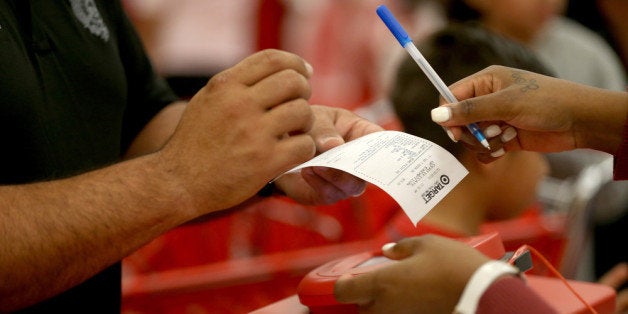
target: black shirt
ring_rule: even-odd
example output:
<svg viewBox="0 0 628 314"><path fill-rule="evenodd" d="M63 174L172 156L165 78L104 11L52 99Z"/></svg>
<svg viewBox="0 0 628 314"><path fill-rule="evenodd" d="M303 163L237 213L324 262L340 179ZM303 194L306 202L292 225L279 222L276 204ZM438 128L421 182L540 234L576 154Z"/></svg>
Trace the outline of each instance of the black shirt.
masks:
<svg viewBox="0 0 628 314"><path fill-rule="evenodd" d="M0 155L0 184L15 184L54 179L73 175L118 161L132 140L146 123L162 108L176 99L166 83L155 74L138 37L124 13L119 0L0 0L0 140L2 151ZM116 313L120 312L121 272L119 263L84 283L59 296L33 307L30 311L50 313L55 312Z"/></svg>

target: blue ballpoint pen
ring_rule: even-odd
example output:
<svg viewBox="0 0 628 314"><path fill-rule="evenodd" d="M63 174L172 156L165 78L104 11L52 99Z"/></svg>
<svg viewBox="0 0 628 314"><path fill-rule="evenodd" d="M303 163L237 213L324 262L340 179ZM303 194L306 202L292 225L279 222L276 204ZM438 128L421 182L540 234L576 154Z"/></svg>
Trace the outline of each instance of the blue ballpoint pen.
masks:
<svg viewBox="0 0 628 314"><path fill-rule="evenodd" d="M381 19L401 45L410 55L443 97L450 103L456 103L458 101L435 71L419 51L407 33L385 5L380 5L376 11ZM469 130L484 147L490 150L489 144L487 140L477 124L471 123L466 126Z"/></svg>

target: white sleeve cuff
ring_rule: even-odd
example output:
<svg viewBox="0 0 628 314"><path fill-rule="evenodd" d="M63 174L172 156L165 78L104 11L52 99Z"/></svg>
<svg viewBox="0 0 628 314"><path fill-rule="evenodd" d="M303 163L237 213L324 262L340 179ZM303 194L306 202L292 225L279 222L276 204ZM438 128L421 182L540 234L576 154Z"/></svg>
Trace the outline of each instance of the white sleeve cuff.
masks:
<svg viewBox="0 0 628 314"><path fill-rule="evenodd" d="M461 297L453 312L456 314L471 314L476 313L480 298L493 282L504 275L518 275L519 271L517 268L505 262L496 260L491 260L481 266L474 272L462 293Z"/></svg>

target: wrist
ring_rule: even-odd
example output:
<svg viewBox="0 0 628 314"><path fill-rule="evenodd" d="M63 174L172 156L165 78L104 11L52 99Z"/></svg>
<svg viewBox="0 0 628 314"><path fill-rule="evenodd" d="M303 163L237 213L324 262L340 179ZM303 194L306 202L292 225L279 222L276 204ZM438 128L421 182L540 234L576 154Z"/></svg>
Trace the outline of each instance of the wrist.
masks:
<svg viewBox="0 0 628 314"><path fill-rule="evenodd" d="M519 275L519 270L515 267L503 261L491 260L480 266L472 275L464 289L458 303L454 309L454 313L459 314L470 314L476 312L480 299L486 290L496 281L505 276Z"/></svg>
<svg viewBox="0 0 628 314"><path fill-rule="evenodd" d="M628 93L605 90L589 87L586 94L579 97L581 104L578 108L582 108L577 118L574 132L577 136L576 143L576 148L588 148L614 154L622 142L626 120L628 113Z"/></svg>
<svg viewBox="0 0 628 314"><path fill-rule="evenodd" d="M146 170L147 174L145 180L151 184L145 188L154 192L153 195L158 195L159 202L169 209L167 210L175 215L182 219L182 223L198 217L202 214L204 209L210 206L206 203L199 203L187 187L184 177L179 174L172 165L170 161L162 156L161 152L150 154L135 159L141 160L142 168Z"/></svg>

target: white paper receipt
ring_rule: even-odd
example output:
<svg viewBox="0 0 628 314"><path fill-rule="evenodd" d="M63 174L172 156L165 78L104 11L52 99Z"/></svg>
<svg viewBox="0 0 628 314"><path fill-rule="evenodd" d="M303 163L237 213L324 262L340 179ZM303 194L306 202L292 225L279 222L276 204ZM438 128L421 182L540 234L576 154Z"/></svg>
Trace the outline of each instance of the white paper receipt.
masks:
<svg viewBox="0 0 628 314"><path fill-rule="evenodd" d="M395 131L382 131L367 135L334 148L286 172L296 172L305 167L318 166L335 168L344 171L378 186L392 197L401 207L415 225L466 176L468 172L457 159L446 150L430 141L406 133Z"/></svg>

